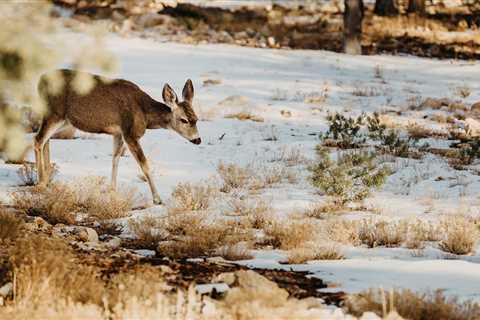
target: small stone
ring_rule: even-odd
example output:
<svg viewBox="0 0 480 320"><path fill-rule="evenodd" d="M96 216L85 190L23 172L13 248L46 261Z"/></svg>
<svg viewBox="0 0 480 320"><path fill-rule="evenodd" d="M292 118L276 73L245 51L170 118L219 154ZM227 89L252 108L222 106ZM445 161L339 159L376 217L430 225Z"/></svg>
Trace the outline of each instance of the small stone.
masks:
<svg viewBox="0 0 480 320"><path fill-rule="evenodd" d="M480 112L480 101L478 102L477 102L473 104L472 103L471 110L471 111L478 112Z"/></svg>
<svg viewBox="0 0 480 320"><path fill-rule="evenodd" d="M271 48L275 47L276 43L275 38L271 36L270 35L267 39L267 43L270 48Z"/></svg>
<svg viewBox="0 0 480 320"><path fill-rule="evenodd" d="M13 286L12 282L9 282L7 283L1 287L0 288L0 296L3 297L7 297L13 293Z"/></svg>
<svg viewBox="0 0 480 320"><path fill-rule="evenodd" d="M106 243L109 247L113 248L117 248L120 247L121 243L121 239L119 237L115 237L111 239Z"/></svg>
<svg viewBox="0 0 480 320"><path fill-rule="evenodd" d="M80 240L86 242L90 242L94 243L98 242L98 235L96 231L94 229L86 227L84 227L79 231L78 235Z"/></svg>

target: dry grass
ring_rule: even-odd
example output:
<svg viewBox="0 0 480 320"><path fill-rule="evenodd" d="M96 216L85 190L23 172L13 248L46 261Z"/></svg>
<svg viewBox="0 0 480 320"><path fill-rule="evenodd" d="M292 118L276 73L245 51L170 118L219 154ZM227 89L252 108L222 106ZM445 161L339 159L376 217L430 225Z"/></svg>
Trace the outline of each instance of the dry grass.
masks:
<svg viewBox="0 0 480 320"><path fill-rule="evenodd" d="M422 139L434 136L435 134L432 130L420 125L416 122L412 122L407 125L407 130L408 134L411 138L418 139Z"/></svg>
<svg viewBox="0 0 480 320"><path fill-rule="evenodd" d="M61 239L37 235L30 235L17 240L10 254L15 276L16 293L17 299L30 305L36 306L45 302L46 297L53 300L70 299L75 302L85 303L89 302L100 304L102 299L102 283L94 269L81 264L69 246Z"/></svg>
<svg viewBox="0 0 480 320"><path fill-rule="evenodd" d="M167 219L167 228L170 234L170 240L161 242L157 250L160 254L174 258L188 258L215 255L215 250L223 246L231 246L241 242L249 242L253 239L253 235L249 230L245 230L241 224L234 221L230 221L217 219L214 221L210 221L204 216L196 220L192 220L191 214L177 214L173 216L181 215L183 217L171 217ZM174 223L168 223L173 219Z"/></svg>
<svg viewBox="0 0 480 320"><path fill-rule="evenodd" d="M134 245L139 248L156 249L160 241L166 240L168 235L165 229L164 231L162 218L156 218L151 216L147 216L140 219L130 219L128 223L128 227L130 231L135 235L135 239Z"/></svg>
<svg viewBox="0 0 480 320"><path fill-rule="evenodd" d="M223 184L220 191L225 192L229 192L233 189L237 189L246 187L252 180L254 176L253 170L249 167L241 167L237 165L233 164L225 164L220 162L217 167L217 172L222 180Z"/></svg>
<svg viewBox="0 0 480 320"><path fill-rule="evenodd" d="M351 94L355 96L370 97L376 96L380 96L382 91L378 88L373 86L363 86L359 84L356 84L353 89Z"/></svg>
<svg viewBox="0 0 480 320"><path fill-rule="evenodd" d="M332 243L323 245L313 244L293 249L288 252L287 261L290 264L302 264L308 261L317 260L335 260L344 259L344 256L337 245Z"/></svg>
<svg viewBox="0 0 480 320"><path fill-rule="evenodd" d="M236 119L242 121L246 121L248 120L256 122L264 122L264 120L262 117L258 116L246 111L236 113L227 115L226 114L225 118L232 119Z"/></svg>
<svg viewBox="0 0 480 320"><path fill-rule="evenodd" d="M222 219L209 219L208 215L202 212L182 212L174 210L168 212L167 217L146 217L142 219L132 219L129 223L129 228L137 238L134 242L136 247L155 249L161 255L176 258L191 258L205 256L211 256L216 254L216 250L225 246L230 247L242 242L249 243L253 238L253 234L239 222Z"/></svg>
<svg viewBox="0 0 480 320"><path fill-rule="evenodd" d="M389 312L396 312L402 317L406 319L417 320L436 319L453 320L472 320L480 318L480 305L468 301L464 302L460 302L455 298L446 298L440 290L432 293L416 293L406 289L399 291L393 291L389 293L388 298L383 290L371 290L357 294L348 296L345 302L345 307L348 312L356 316L360 316L365 312L369 311L375 313L381 317L386 317Z"/></svg>
<svg viewBox="0 0 480 320"><path fill-rule="evenodd" d="M27 214L33 216L40 216L48 222L52 224L62 223L63 224L75 224L76 220L76 213L79 209L79 203L78 194L74 191L72 187L64 183L52 183L48 188L37 186L22 190L12 193L12 197L16 208L23 210Z"/></svg>
<svg viewBox="0 0 480 320"><path fill-rule="evenodd" d="M281 162L288 166L292 166L303 165L309 164L311 162L304 154L300 148L296 147L286 147L284 146L274 153L274 154L270 161L275 162Z"/></svg>
<svg viewBox="0 0 480 320"><path fill-rule="evenodd" d="M377 222L371 219L367 220L363 220L360 225L359 234L359 238L361 242L371 248L378 246L395 247L401 246L406 237L408 224L404 221L395 222L379 221Z"/></svg>
<svg viewBox="0 0 480 320"><path fill-rule="evenodd" d="M238 243L231 245L227 245L217 249L216 254L222 257L227 260L231 261L246 260L251 259L254 257L250 252L248 246L244 243Z"/></svg>
<svg viewBox="0 0 480 320"><path fill-rule="evenodd" d="M174 189L172 193L172 202L169 207L176 210L185 211L190 211L205 210L209 208L210 203L216 196L218 190L213 183L209 182L201 182L196 184L188 183L179 183Z"/></svg>
<svg viewBox="0 0 480 320"><path fill-rule="evenodd" d="M466 84L465 84L455 87L452 89L453 93L459 97L464 99L470 96L472 91L472 89Z"/></svg>
<svg viewBox="0 0 480 320"><path fill-rule="evenodd" d="M443 238L439 244L439 248L443 251L450 253L459 255L474 254L479 237L479 232L473 220L463 215L448 216L442 220L441 225L444 231L443 234Z"/></svg>
<svg viewBox="0 0 480 320"><path fill-rule="evenodd" d="M323 233L325 234L326 238L332 241L344 244L348 244L357 245L361 243L359 237L359 223L356 221L352 221L341 219L334 219L330 220L327 220L323 226Z"/></svg>
<svg viewBox="0 0 480 320"><path fill-rule="evenodd" d="M127 216L132 207L135 192L131 189L126 189L123 191L112 191L106 183L104 178L92 177L75 183L62 183L58 182L52 183L47 187L43 187L37 186L22 190L12 193L15 207L25 211L28 215L39 216L52 224L62 223L65 224L74 224L76 220L76 213L86 213L89 217L101 220L118 218Z"/></svg>
<svg viewBox="0 0 480 320"><path fill-rule="evenodd" d="M333 216L338 214L341 213L342 209L345 209L345 207L341 205L341 204L337 202L332 200L325 203L317 204L311 206L305 210L304 214L306 217L318 219L326 219Z"/></svg>
<svg viewBox="0 0 480 320"><path fill-rule="evenodd" d="M8 212L4 209L0 207L0 241L5 240L12 240L16 239L19 234L23 221L19 218L13 213Z"/></svg>
<svg viewBox="0 0 480 320"><path fill-rule="evenodd" d="M302 246L305 243L312 240L315 234L315 227L311 220L301 220L281 219L276 220L272 220L266 223L264 227L265 236L267 237L269 244L276 248L287 250Z"/></svg>

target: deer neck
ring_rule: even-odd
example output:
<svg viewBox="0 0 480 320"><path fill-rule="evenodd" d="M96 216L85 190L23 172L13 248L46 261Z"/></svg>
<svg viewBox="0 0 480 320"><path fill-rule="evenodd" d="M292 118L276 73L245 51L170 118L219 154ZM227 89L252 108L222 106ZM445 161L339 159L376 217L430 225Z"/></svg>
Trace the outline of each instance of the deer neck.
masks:
<svg viewBox="0 0 480 320"><path fill-rule="evenodd" d="M172 112L170 108L166 105L160 102L156 101L152 99L147 105L145 109L145 113L147 122L147 129L156 129L161 128L168 129L172 120Z"/></svg>

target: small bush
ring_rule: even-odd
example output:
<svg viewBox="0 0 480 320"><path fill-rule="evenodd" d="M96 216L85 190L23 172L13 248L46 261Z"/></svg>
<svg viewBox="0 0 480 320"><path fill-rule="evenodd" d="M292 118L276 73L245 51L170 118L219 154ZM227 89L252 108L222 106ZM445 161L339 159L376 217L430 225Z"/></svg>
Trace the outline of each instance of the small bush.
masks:
<svg viewBox="0 0 480 320"><path fill-rule="evenodd" d="M273 220L268 222L264 227L265 236L269 239L268 243L274 247L287 250L295 248L300 246L313 238L315 234L315 226L307 220L288 220L285 219L281 220Z"/></svg>
<svg viewBox="0 0 480 320"><path fill-rule="evenodd" d="M233 164L225 164L220 162L217 167L217 172L223 181L223 185L220 190L223 192L229 192L233 189L237 189L245 187L251 182L254 175L252 169L248 167L241 167L237 165Z"/></svg>
<svg viewBox="0 0 480 320"><path fill-rule="evenodd" d="M360 151L347 152L339 155L336 161L331 160L329 153L326 149L319 149L318 154L319 158L316 164L310 168L312 173L311 180L313 185L318 188L327 195L336 197L338 203L343 204L353 201L357 201L365 199L370 193L372 189L381 187L391 171L386 166L380 166L376 164L376 155L372 153Z"/></svg>
<svg viewBox="0 0 480 320"><path fill-rule="evenodd" d="M4 209L0 207L0 241L5 240L14 240L19 234L23 221L14 214L8 212Z"/></svg>
<svg viewBox="0 0 480 320"><path fill-rule="evenodd" d="M454 254L459 255L474 254L479 237L478 231L476 226L472 220L462 215L448 217L443 219L441 223L444 233L443 239L439 242L439 248L443 251Z"/></svg>
<svg viewBox="0 0 480 320"><path fill-rule="evenodd" d="M138 219L130 219L128 223L128 229L133 233L135 237L134 244L135 247L155 250L157 247L160 241L165 241L168 237L168 232L164 229L163 218L157 217L148 216Z"/></svg>
<svg viewBox="0 0 480 320"><path fill-rule="evenodd" d="M103 220L124 217L128 214L131 209L134 197L134 191L129 189L124 192L111 191L103 178L92 177L75 183L52 183L47 187L37 186L18 191L12 193L15 207L21 209L29 215L41 217L52 224L62 223L65 224L74 224L76 221L76 213L86 213L89 217Z"/></svg>
<svg viewBox="0 0 480 320"><path fill-rule="evenodd" d="M74 214L80 210L78 194L68 185L64 183L53 183L46 187L37 186L24 190L20 190L12 193L12 197L16 208L23 210L27 214L33 216L40 216L48 222L52 224L62 223L63 224L75 224L76 220L76 215Z"/></svg>
<svg viewBox="0 0 480 320"><path fill-rule="evenodd" d="M313 244L312 246L306 246L294 249L288 252L287 261L290 264L300 264L304 263L308 261L317 260L337 260L344 259L344 256L339 249L337 245L334 244L320 245Z"/></svg>
<svg viewBox="0 0 480 320"><path fill-rule="evenodd" d="M211 200L215 197L217 190L213 185L205 182L205 183L192 184L190 183L179 183L175 188L172 193L172 202L171 206L178 210L188 211L205 210L209 207Z"/></svg>
<svg viewBox="0 0 480 320"><path fill-rule="evenodd" d="M81 264L71 248L61 239L36 235L29 235L24 238L18 239L15 246L10 254L14 273L16 277L17 299L26 301L30 304L35 305L44 303L46 297L53 299L70 299L75 302L85 303L89 302L100 304L102 297L102 289L103 285L95 269Z"/></svg>
<svg viewBox="0 0 480 320"><path fill-rule="evenodd" d="M359 238L361 242L371 248L379 246L394 247L402 246L401 245L405 239L407 232L407 225L405 221L397 222L392 222L382 221L376 222L372 220L365 220L360 224L359 234Z"/></svg>
<svg viewBox="0 0 480 320"><path fill-rule="evenodd" d="M365 143L366 139L364 135L360 131L364 122L364 114L356 118L348 118L343 115L339 113L327 115L327 120L329 123L329 127L328 131L324 134L320 134L320 138L323 140L329 139L333 139L336 146L343 149L356 148Z"/></svg>
<svg viewBox="0 0 480 320"><path fill-rule="evenodd" d="M248 248L246 244L244 243L236 243L236 244L224 246L218 249L217 250L215 254L217 254L225 259L230 261L247 260L252 259L254 256L250 253Z"/></svg>
<svg viewBox="0 0 480 320"><path fill-rule="evenodd" d="M373 312L381 317L385 316L390 312L396 312L402 317L406 319L417 320L433 319L458 320L472 320L480 318L480 305L469 301L460 302L455 297L446 298L440 290L430 293L416 293L407 289L389 292L388 298L383 290L371 290L348 296L345 302L345 308L347 312L359 317L366 312Z"/></svg>
<svg viewBox="0 0 480 320"><path fill-rule="evenodd" d="M346 244L357 245L361 243L359 236L359 223L356 221L352 221L341 219L331 219L325 221L324 228L324 233L327 238L332 241L341 243Z"/></svg>
<svg viewBox="0 0 480 320"><path fill-rule="evenodd" d="M225 118L232 119L236 119L242 121L251 120L249 121L260 122L264 122L264 119L261 117L245 111L243 112L241 112L233 114L226 115Z"/></svg>

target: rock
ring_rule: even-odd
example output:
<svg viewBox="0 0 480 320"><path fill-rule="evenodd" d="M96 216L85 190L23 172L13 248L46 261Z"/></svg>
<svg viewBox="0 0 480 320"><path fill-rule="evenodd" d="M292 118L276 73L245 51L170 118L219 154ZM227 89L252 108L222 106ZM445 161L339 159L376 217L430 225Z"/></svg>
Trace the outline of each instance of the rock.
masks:
<svg viewBox="0 0 480 320"><path fill-rule="evenodd" d="M420 108L424 108L439 109L444 106L449 106L452 102L450 99L446 98L427 98L420 104Z"/></svg>
<svg viewBox="0 0 480 320"><path fill-rule="evenodd" d="M97 243L99 239L98 236L97 232L94 229L86 227L81 227L81 228L78 232L78 236L81 241L86 242Z"/></svg>
<svg viewBox="0 0 480 320"><path fill-rule="evenodd" d="M285 110L281 110L280 113L283 117L290 118L292 115L291 111Z"/></svg>
<svg viewBox="0 0 480 320"><path fill-rule="evenodd" d="M138 16L135 20L136 24L141 27L144 28L150 28L159 25L164 24L165 20L164 16L160 14L152 12L142 14Z"/></svg>
<svg viewBox="0 0 480 320"><path fill-rule="evenodd" d="M267 39L267 43L270 48L274 48L276 46L276 42L274 37L270 36Z"/></svg>
<svg viewBox="0 0 480 320"><path fill-rule="evenodd" d="M106 243L107 245L108 246L115 249L121 246L121 239L118 237L114 237L111 239Z"/></svg>
<svg viewBox="0 0 480 320"><path fill-rule="evenodd" d="M471 107L471 111L475 112L479 112L480 114L480 101L478 102L477 102L473 104L472 105Z"/></svg>
<svg viewBox="0 0 480 320"><path fill-rule="evenodd" d="M233 285L236 279L235 274L232 272L225 272L227 273L223 273L219 274L212 279L213 282L222 282L230 286Z"/></svg>
<svg viewBox="0 0 480 320"><path fill-rule="evenodd" d="M465 131L467 135L472 137L476 137L480 136L480 123L479 121L472 118L468 118L464 120L465 127Z"/></svg>
<svg viewBox="0 0 480 320"><path fill-rule="evenodd" d="M7 283L1 287L0 288L0 297L6 298L12 294L13 294L13 286L12 282L9 282Z"/></svg>

